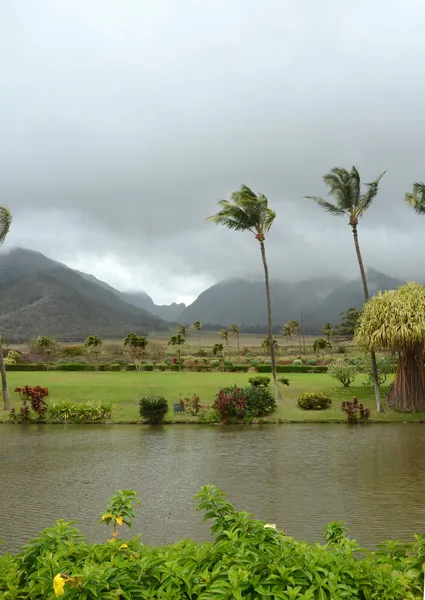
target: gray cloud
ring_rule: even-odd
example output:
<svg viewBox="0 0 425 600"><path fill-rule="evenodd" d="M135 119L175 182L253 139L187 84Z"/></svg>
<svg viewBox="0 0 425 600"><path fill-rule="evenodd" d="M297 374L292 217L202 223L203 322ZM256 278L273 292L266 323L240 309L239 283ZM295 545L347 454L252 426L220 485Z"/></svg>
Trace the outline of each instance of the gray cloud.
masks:
<svg viewBox="0 0 425 600"><path fill-rule="evenodd" d="M92 272L121 287L143 288L159 302L192 297L216 279L261 271L258 249L249 235L223 231L204 221L216 209L216 201L244 183L266 194L278 215L267 245L273 276L296 278L341 271L348 276L358 275L349 230L344 222L325 214L302 196L325 193L320 176L332 167L357 165L366 182L387 168L376 202L361 224L360 234L366 263L391 274L425 279L421 258L425 249L424 222L404 206L403 197L415 179L424 179L423 150L425 80L420 76L425 48L425 7L415 0L300 1L292 3L275 0L156 1L72 0L0 1L1 72L0 111L0 199L11 207L16 219L7 245L21 244Z"/></svg>

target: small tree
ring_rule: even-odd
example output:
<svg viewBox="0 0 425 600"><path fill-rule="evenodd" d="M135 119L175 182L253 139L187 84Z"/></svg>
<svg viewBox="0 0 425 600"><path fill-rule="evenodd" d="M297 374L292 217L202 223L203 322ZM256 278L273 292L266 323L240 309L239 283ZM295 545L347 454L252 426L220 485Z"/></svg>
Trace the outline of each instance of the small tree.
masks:
<svg viewBox="0 0 425 600"><path fill-rule="evenodd" d="M176 333L175 335L171 336L170 340L168 341L168 345L177 346L177 350L179 361L180 364L181 360L181 349L184 344L185 344L185 339L182 335L181 333Z"/></svg>
<svg viewBox="0 0 425 600"><path fill-rule="evenodd" d="M137 370L141 370L142 361L144 360L146 348L148 344L148 339L144 336L139 336L134 333L129 333L124 340L124 345L131 353Z"/></svg>
<svg viewBox="0 0 425 600"><path fill-rule="evenodd" d="M229 340L228 335L229 337L229 331L226 329L222 329L221 331L220 329L220 335L221 337L225 342L228 349L229 344Z"/></svg>
<svg viewBox="0 0 425 600"><path fill-rule="evenodd" d="M219 355L223 353L223 344L219 343L214 344L214 345L212 349L212 354L215 356Z"/></svg>
<svg viewBox="0 0 425 600"><path fill-rule="evenodd" d="M102 341L97 335L91 335L86 338L85 343L85 347L90 357L93 357L96 368L98 367L99 359L102 349Z"/></svg>
<svg viewBox="0 0 425 600"><path fill-rule="evenodd" d="M232 324L229 329L231 333L235 335L237 340L237 347L239 353L240 345L240 337L241 327L235 324Z"/></svg>
<svg viewBox="0 0 425 600"><path fill-rule="evenodd" d="M338 337L339 340L351 341L354 337L356 328L362 313L362 310L357 308L352 307L341 313L341 322L335 326L333 331L334 335Z"/></svg>
<svg viewBox="0 0 425 600"><path fill-rule="evenodd" d="M49 370L50 360L56 355L58 348L57 343L55 339L49 336L42 336L38 337L36 343L38 351L42 353L46 366L47 370Z"/></svg>
<svg viewBox="0 0 425 600"><path fill-rule="evenodd" d="M352 382L354 381L357 374L357 367L354 365L350 365L347 361L341 360L337 360L330 363L328 367L327 374L331 377L336 379L341 382L344 387L349 387Z"/></svg>
<svg viewBox="0 0 425 600"><path fill-rule="evenodd" d="M178 328L177 333L181 335L181 337L185 339L189 336L190 332L190 327L191 326L182 324Z"/></svg>
<svg viewBox="0 0 425 600"><path fill-rule="evenodd" d="M282 336L287 337L288 337L289 341L290 348L292 348L292 337L297 333L299 329L299 325L297 321L296 321L292 319L282 326L282 331L281 329Z"/></svg>
<svg viewBox="0 0 425 600"><path fill-rule="evenodd" d="M199 354L201 355L202 348L201 345L201 334L202 324L199 320L193 322L192 327L198 332L199 346Z"/></svg>
<svg viewBox="0 0 425 600"><path fill-rule="evenodd" d="M319 338L314 341L313 346L313 351L318 354L322 352L322 361L324 365L325 359L325 351L326 349L331 347L331 344L326 339L322 338Z"/></svg>
<svg viewBox="0 0 425 600"><path fill-rule="evenodd" d="M395 375L394 382L390 387L387 394L388 403L394 410L415 412L425 410L425 375L424 371L425 349L425 288L417 283L411 282L397 289L378 293L366 303L356 333L356 343L368 351L380 349L398 353L398 365Z"/></svg>
<svg viewBox="0 0 425 600"><path fill-rule="evenodd" d="M326 323L326 324L322 326L320 330L324 335L328 342L331 343L331 341L333 333L333 328L331 324L330 323Z"/></svg>
<svg viewBox="0 0 425 600"><path fill-rule="evenodd" d="M270 345L270 340L269 336L266 336L263 341L262 344L262 348L266 350L266 351L270 353L271 348ZM278 350L279 347L276 339L273 339L273 346L274 350Z"/></svg>

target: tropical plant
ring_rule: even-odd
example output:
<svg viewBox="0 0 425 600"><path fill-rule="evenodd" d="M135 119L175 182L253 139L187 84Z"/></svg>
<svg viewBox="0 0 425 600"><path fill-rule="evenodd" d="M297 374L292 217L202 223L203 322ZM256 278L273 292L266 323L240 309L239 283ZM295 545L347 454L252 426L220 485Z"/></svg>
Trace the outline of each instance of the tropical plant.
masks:
<svg viewBox="0 0 425 600"><path fill-rule="evenodd" d="M237 342L237 347L239 353L240 347L240 337L241 327L236 324L232 324L229 328L229 331L236 336Z"/></svg>
<svg viewBox="0 0 425 600"><path fill-rule="evenodd" d="M179 325L177 332L177 334L179 334L185 339L189 336L190 332L190 327L191 326L182 324L183 325Z"/></svg>
<svg viewBox="0 0 425 600"><path fill-rule="evenodd" d="M397 362L397 360L394 354L379 355L375 356L377 360L378 376L380 387L387 381L388 376L394 373ZM373 382L370 355L366 355L363 360L359 360L358 368L359 372L365 374L366 378L362 385L368 386L372 386Z"/></svg>
<svg viewBox="0 0 425 600"><path fill-rule="evenodd" d="M181 333L176 333L170 337L169 342L168 340L168 345L177 346L177 350L179 362L180 364L181 358L181 348L185 343L185 339L182 335Z"/></svg>
<svg viewBox="0 0 425 600"><path fill-rule="evenodd" d="M336 325L333 330L334 336L338 338L339 341L352 341L355 335L355 330L359 321L360 317L362 313L362 309L351 307L345 311L341 313L341 322ZM344 348L344 352L340 352L345 354L345 347L340 345L340 348Z"/></svg>
<svg viewBox="0 0 425 600"><path fill-rule="evenodd" d="M165 417L168 412L168 404L166 400L163 396L148 396L140 399L139 404L139 413L142 418L152 424L161 424L164 420Z"/></svg>
<svg viewBox="0 0 425 600"><path fill-rule="evenodd" d="M132 355L137 370L141 371L142 362L145 358L146 348L148 344L148 339L144 336L140 336L134 333L128 333L123 342L125 348L129 349Z"/></svg>
<svg viewBox="0 0 425 600"><path fill-rule="evenodd" d="M246 398L247 410L253 418L260 418L272 415L276 410L277 406L275 397L268 386L260 385L252 385L244 389Z"/></svg>
<svg viewBox="0 0 425 600"><path fill-rule="evenodd" d="M324 175L323 180L329 188L329 195L333 196L335 204L316 196L307 196L312 199L325 210L335 216L347 216L352 230L356 253L360 271L365 301L369 301L369 294L366 275L364 267L358 239L358 223L360 219L371 205L378 192L379 183L385 172L381 173L373 182L365 184L367 189L362 193L360 176L358 170L353 166L351 171L341 168L333 168L330 173ZM372 349L371 355L373 379L375 392L376 409L379 414L384 411L381 401L375 353Z"/></svg>
<svg viewBox="0 0 425 600"><path fill-rule="evenodd" d="M289 386L290 384L290 379L283 376L282 376L280 377L279 377L278 381L283 385Z"/></svg>
<svg viewBox="0 0 425 600"><path fill-rule="evenodd" d="M321 327L320 331L321 331L329 343L330 344L334 330L331 324L329 322L327 323Z"/></svg>
<svg viewBox="0 0 425 600"><path fill-rule="evenodd" d="M84 346L89 355L89 356L93 357L95 365L98 366L99 358L101 353L102 345L102 341L97 335L91 335L86 338Z"/></svg>
<svg viewBox="0 0 425 600"><path fill-rule="evenodd" d="M38 351L39 351L43 354L47 370L49 370L50 360L57 353L58 349L57 343L55 339L49 336L42 336L37 338L36 343Z"/></svg>
<svg viewBox="0 0 425 600"><path fill-rule="evenodd" d="M413 193L405 193L405 199L406 203L414 209L417 214L424 215L425 213L425 184L422 182L415 182L413 185Z"/></svg>
<svg viewBox="0 0 425 600"><path fill-rule="evenodd" d="M273 348L273 351L275 351L279 349L278 343L276 339L273 339L273 342L271 346L270 342L270 337L268 336L266 336L263 341L262 344L262 348L266 350L267 352L271 353L271 347Z"/></svg>
<svg viewBox="0 0 425 600"><path fill-rule="evenodd" d="M361 404L356 396L352 401L345 401L341 403L341 410L346 414L348 422L353 423L365 422L369 419L370 415L370 409L365 407L362 403Z"/></svg>
<svg viewBox="0 0 425 600"><path fill-rule="evenodd" d="M220 209L218 213L208 218L208 220L232 230L239 231L248 231L253 234L259 243L260 247L264 271L268 318L268 333L270 340L273 340L272 325L272 316L269 274L266 256L265 243L265 237L272 225L276 216L275 212L268 207L268 198L263 194L255 194L251 189L242 184L241 189L231 194L231 200L220 200L219 205ZM274 343L270 344L270 350L272 365L272 371L275 389L276 398L280 399L281 397L276 374L276 365Z"/></svg>
<svg viewBox="0 0 425 600"><path fill-rule="evenodd" d="M100 517L99 524L113 525L112 538L108 542L113 543L117 540L118 534L118 528L124 524L131 529L132 521L135 515L134 506L136 504L140 506L141 502L134 490L120 490L110 498L105 510ZM120 546L120 548L129 547L125 544Z"/></svg>
<svg viewBox="0 0 425 600"><path fill-rule="evenodd" d="M281 331L281 335L288 338L290 349L292 346L292 337L297 333L299 329L299 325L297 321L296 321L292 319L287 322L287 323L283 325Z"/></svg>
<svg viewBox="0 0 425 600"><path fill-rule="evenodd" d="M212 354L215 356L217 356L217 354L222 354L223 352L223 344L219 343L214 344L214 345L212 349Z"/></svg>
<svg viewBox="0 0 425 600"><path fill-rule="evenodd" d="M220 389L216 396L214 404L214 408L220 415L222 420L228 422L236 420L243 420L245 416L247 407L247 395L245 390L234 385L230 387Z"/></svg>
<svg viewBox="0 0 425 600"><path fill-rule="evenodd" d="M350 364L344 360L334 360L329 364L328 368L327 373L330 377L338 380L345 387L349 387L351 383L355 380L358 370L357 366Z"/></svg>
<svg viewBox="0 0 425 600"><path fill-rule="evenodd" d="M253 386L268 386L270 382L270 377L264 376L257 376L249 378L249 383Z"/></svg>
<svg viewBox="0 0 425 600"><path fill-rule="evenodd" d="M303 410L322 410L326 409L330 407L332 402L330 396L324 393L312 392L308 393L308 392L299 395L297 402L298 406Z"/></svg>
<svg viewBox="0 0 425 600"><path fill-rule="evenodd" d="M2 382L3 410L9 410L10 406L9 392L8 388L6 368L5 368L3 352L4 342L3 338L0 334L0 371ZM9 209L5 206L0 206L0 246L4 242L10 229L12 222L12 215Z"/></svg>
<svg viewBox="0 0 425 600"><path fill-rule="evenodd" d="M200 356L202 351L201 341L201 337L202 323L198 320L192 324L192 326L198 333L199 346L199 350Z"/></svg>
<svg viewBox="0 0 425 600"><path fill-rule="evenodd" d="M328 340L323 338L319 338L314 341L313 346L313 351L318 354L322 352L322 361L324 365L325 359L325 351L326 349L331 347L331 345L328 341Z"/></svg>
<svg viewBox="0 0 425 600"><path fill-rule="evenodd" d="M365 306L356 333L356 343L368 351L380 349L398 353L398 364L394 380L387 393L387 401L394 410L415 412L425 410L425 375L424 371L425 347L425 288L417 283L411 282L397 289L377 293Z"/></svg>

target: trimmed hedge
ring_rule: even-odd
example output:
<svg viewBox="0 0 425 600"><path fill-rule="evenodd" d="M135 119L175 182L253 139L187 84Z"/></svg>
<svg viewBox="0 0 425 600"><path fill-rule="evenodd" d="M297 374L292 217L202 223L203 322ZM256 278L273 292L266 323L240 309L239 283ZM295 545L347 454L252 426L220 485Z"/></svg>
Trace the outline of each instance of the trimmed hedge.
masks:
<svg viewBox="0 0 425 600"><path fill-rule="evenodd" d="M322 366L300 365L276 365L276 372L279 373L327 373L328 367L323 365ZM271 373L271 365L263 364L259 364L257 367L258 372L263 373Z"/></svg>
<svg viewBox="0 0 425 600"><path fill-rule="evenodd" d="M42 363L19 363L15 364L5 364L6 371L47 371L46 364Z"/></svg>

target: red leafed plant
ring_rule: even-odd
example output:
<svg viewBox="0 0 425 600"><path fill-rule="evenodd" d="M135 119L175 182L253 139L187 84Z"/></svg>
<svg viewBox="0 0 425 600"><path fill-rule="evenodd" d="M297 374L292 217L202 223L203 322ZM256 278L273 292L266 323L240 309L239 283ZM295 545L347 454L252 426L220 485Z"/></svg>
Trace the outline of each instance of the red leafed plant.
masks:
<svg viewBox="0 0 425 600"><path fill-rule="evenodd" d="M354 397L353 401L345 401L341 403L341 408L343 412L347 415L348 422L353 423L365 422L369 419L370 415L370 409L366 407L361 403L359 401L357 397Z"/></svg>
<svg viewBox="0 0 425 600"><path fill-rule="evenodd" d="M49 392L47 387L35 386L28 386L19 387L15 388L15 392L19 393L21 399L25 408L29 402L33 411L37 414L39 418L43 417L47 409L47 405L45 399L48 396Z"/></svg>
<svg viewBox="0 0 425 600"><path fill-rule="evenodd" d="M214 407L224 421L233 420L242 420L245 416L247 405L247 396L243 389L239 388L235 386L220 389L215 399Z"/></svg>

